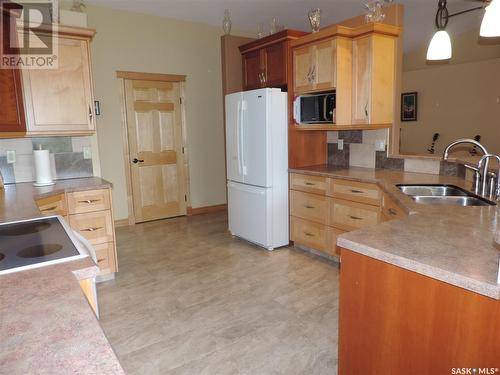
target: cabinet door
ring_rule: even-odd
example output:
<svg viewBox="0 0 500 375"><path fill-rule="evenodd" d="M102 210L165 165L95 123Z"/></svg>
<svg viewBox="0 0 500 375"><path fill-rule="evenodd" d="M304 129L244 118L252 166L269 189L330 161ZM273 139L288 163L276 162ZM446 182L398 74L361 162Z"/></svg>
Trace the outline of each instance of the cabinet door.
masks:
<svg viewBox="0 0 500 375"><path fill-rule="evenodd" d="M262 75L264 71L261 60L261 50L256 50L243 54L243 68L244 86L244 90L248 90L255 89L262 87Z"/></svg>
<svg viewBox="0 0 500 375"><path fill-rule="evenodd" d="M372 65L372 37L363 37L353 40L353 70L352 75L353 79L352 92L352 124L366 124L370 123L371 103L371 87Z"/></svg>
<svg viewBox="0 0 500 375"><path fill-rule="evenodd" d="M23 82L25 95L28 124L27 123L28 132L51 134L89 134L95 130L89 51L89 45L87 40L59 38L58 43L58 69L28 70L23 71Z"/></svg>
<svg viewBox="0 0 500 375"><path fill-rule="evenodd" d="M315 89L324 90L334 89L336 86L336 40L329 40L328 41L322 42L315 45L315 62L313 65L313 76L315 83Z"/></svg>
<svg viewBox="0 0 500 375"><path fill-rule="evenodd" d="M0 69L0 132L25 132L26 128L21 86L20 71L16 69Z"/></svg>
<svg viewBox="0 0 500 375"><path fill-rule="evenodd" d="M267 87L274 87L285 86L287 83L286 75L287 71L286 62L286 42L274 44L268 47L263 50L263 56L265 69L264 76L264 85Z"/></svg>
<svg viewBox="0 0 500 375"><path fill-rule="evenodd" d="M306 91L311 90L312 86L311 76L312 72L312 49L311 45L306 47L300 48L293 50L294 88L294 92L295 94Z"/></svg>

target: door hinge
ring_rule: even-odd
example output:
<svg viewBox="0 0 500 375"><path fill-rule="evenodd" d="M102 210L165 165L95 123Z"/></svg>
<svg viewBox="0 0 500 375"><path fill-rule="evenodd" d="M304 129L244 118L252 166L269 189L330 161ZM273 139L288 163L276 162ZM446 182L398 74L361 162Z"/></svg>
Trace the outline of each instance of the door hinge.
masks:
<svg viewBox="0 0 500 375"><path fill-rule="evenodd" d="M182 97L181 98L180 96L179 101L181 105L183 101L182 102Z"/></svg>
<svg viewBox="0 0 500 375"><path fill-rule="evenodd" d="M182 154L185 154L185 147L182 147Z"/></svg>
<svg viewBox="0 0 500 375"><path fill-rule="evenodd" d="M185 195L184 198L185 198L185 202L187 202L187 195Z"/></svg>

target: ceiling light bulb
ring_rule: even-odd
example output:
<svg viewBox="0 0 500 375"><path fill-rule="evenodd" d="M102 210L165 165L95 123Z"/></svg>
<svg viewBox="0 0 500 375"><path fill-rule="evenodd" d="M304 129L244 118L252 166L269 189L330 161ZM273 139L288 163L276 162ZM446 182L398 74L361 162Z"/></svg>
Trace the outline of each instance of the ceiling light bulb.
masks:
<svg viewBox="0 0 500 375"><path fill-rule="evenodd" d="M452 55L452 51L451 40L449 34L444 30L438 30L434 35L429 45L427 52L427 60L446 60L451 59Z"/></svg>
<svg viewBox="0 0 500 375"><path fill-rule="evenodd" d="M480 33L480 37L500 37L500 0L493 0L485 9L485 13L481 24Z"/></svg>

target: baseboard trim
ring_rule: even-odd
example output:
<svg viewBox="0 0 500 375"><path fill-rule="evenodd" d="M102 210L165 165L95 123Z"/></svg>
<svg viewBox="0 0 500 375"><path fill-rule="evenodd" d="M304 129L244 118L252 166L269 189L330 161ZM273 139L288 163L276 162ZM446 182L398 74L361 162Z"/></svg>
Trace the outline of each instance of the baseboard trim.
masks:
<svg viewBox="0 0 500 375"><path fill-rule="evenodd" d="M210 213L225 211L227 210L227 204L223 204L219 205L215 205L202 207L195 208L189 207L187 209L187 216L191 216Z"/></svg>
<svg viewBox="0 0 500 375"><path fill-rule="evenodd" d="M123 219L115 220L114 223L115 227L121 227L128 226L130 225L128 217L127 219Z"/></svg>

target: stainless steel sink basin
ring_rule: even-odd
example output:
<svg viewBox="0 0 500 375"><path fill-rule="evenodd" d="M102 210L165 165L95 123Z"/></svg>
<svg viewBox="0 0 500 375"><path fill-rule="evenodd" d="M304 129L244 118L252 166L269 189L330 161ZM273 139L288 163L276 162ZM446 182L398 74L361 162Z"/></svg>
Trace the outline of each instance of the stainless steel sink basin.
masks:
<svg viewBox="0 0 500 375"><path fill-rule="evenodd" d="M422 204L435 205L450 206L448 205L457 206L484 206L495 205L491 202L478 197L466 196L413 196L412 199L416 202Z"/></svg>
<svg viewBox="0 0 500 375"><path fill-rule="evenodd" d="M468 192L458 187L451 185L397 185L400 190L404 193L411 196L449 196L469 196Z"/></svg>
<svg viewBox="0 0 500 375"><path fill-rule="evenodd" d="M431 184L427 185L421 184L400 184L396 186L404 193L410 196L417 203L431 205L450 206L485 206L494 205L496 204L481 197L471 193L459 187L452 185L439 185Z"/></svg>

